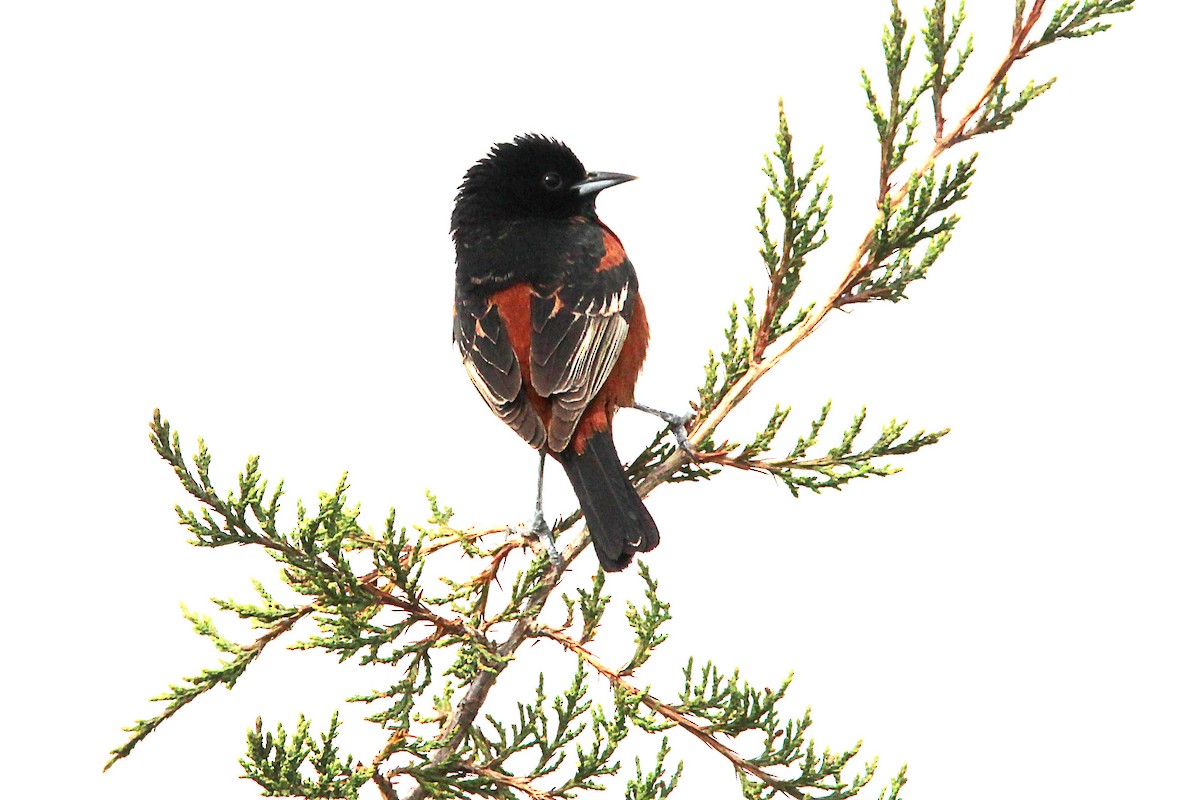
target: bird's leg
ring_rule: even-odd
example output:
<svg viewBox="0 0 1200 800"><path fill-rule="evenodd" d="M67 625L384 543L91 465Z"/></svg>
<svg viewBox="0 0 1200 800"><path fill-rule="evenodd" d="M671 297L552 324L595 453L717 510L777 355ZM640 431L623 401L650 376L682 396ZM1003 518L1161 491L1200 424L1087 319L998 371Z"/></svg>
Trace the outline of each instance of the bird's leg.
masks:
<svg viewBox="0 0 1200 800"><path fill-rule="evenodd" d="M544 518L543 504L544 467L546 458L546 454L544 450L539 453L539 463L537 481L537 492L534 515L530 525L532 531L540 541L555 569L560 571L563 566L563 560L555 545L551 535L551 531Z"/></svg>
<svg viewBox="0 0 1200 800"><path fill-rule="evenodd" d="M687 426L695 419L695 412L690 410L684 414L676 414L659 410L639 403L634 402L631 407L637 410L657 416L669 425L681 449L690 455L694 454L695 450L688 438Z"/></svg>
<svg viewBox="0 0 1200 800"><path fill-rule="evenodd" d="M545 520L543 510L543 501L544 469L546 454L543 450L539 455L539 461L537 483L537 493L534 513L525 533L510 524L509 529L511 533L524 536L531 534L540 542L556 571L561 571L564 565L563 560L555 545L551 534L551 530Z"/></svg>

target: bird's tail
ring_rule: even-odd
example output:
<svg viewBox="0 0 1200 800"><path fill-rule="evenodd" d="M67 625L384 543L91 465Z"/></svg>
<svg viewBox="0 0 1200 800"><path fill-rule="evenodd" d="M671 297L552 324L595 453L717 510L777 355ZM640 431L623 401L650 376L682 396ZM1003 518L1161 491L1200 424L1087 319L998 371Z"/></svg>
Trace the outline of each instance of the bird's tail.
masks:
<svg viewBox="0 0 1200 800"><path fill-rule="evenodd" d="M595 550L602 568L609 572L624 570L629 565L635 553L652 551L659 543L660 538L656 524L627 478L615 448L610 429L595 432L586 440L583 453L575 453L573 445L568 445L562 453L556 454L563 466L578 499L590 532Z"/></svg>

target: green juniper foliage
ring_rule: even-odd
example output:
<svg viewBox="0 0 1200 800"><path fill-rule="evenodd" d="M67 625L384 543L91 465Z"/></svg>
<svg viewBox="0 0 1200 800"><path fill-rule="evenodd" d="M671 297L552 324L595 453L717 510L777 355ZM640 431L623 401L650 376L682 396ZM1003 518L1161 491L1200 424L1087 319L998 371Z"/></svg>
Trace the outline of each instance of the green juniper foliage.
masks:
<svg viewBox="0 0 1200 800"><path fill-rule="evenodd" d="M734 768L744 798L854 798L875 775L875 761L859 761L860 743L845 749L819 748L809 736L810 713L795 716L787 697L791 676L774 688L751 686L733 669L688 661L672 700L651 694L637 674L666 639L672 611L645 563L638 565L646 602L627 608L628 659L618 667L606 664L591 650L610 609L602 570L584 587L557 593L562 575L532 539L501 527L465 528L430 494L428 523L404 529L391 513L377 531L361 523L345 477L310 510L298 503L295 524L282 524L283 483L271 485L252 456L231 490L218 489L210 474L211 457L202 439L190 458L169 423L155 411L150 439L193 501L176 512L197 547L257 546L278 563L280 586L295 602L282 602L255 579L253 601L213 598L215 606L263 631L246 645L225 638L210 618L184 609L184 616L217 650L221 660L153 698L160 712L129 727L129 738L112 752L108 768L182 708L219 684L231 688L267 647L280 640L297 650L322 650L390 671L386 682L349 698L379 730L379 748L367 764L339 754L337 713L325 733L315 735L303 714L293 730L255 722L241 766L267 797L352 798L369 782L386 798L567 798L624 784L626 800L662 800L677 787L683 765L671 760L667 733L697 737ZM882 80L863 70L862 84L880 148L877 212L837 284L807 298L803 267L829 242L825 227L834 205L821 149L798 164L781 102L774 151L764 165L767 187L757 211L764 279L730 308L720 351L709 355L695 402L688 454L663 429L628 468L643 494L665 483L709 479L730 468L770 473L790 491L837 489L858 478L895 473L888 460L936 443L947 431L911 433L894 419L864 439L866 408L833 429L833 403L827 403L778 450L792 408L778 404L760 430L730 435L725 418L766 374L833 311L875 301L900 302L947 249L976 170L975 154L942 163L948 149L1006 127L1054 82L1031 82L1014 97L1007 86L1011 66L1042 46L1107 30L1112 14L1131 10L1134 0L1067 1L1047 17L1044 0L1017 1L1010 44L974 104L952 112L964 67L975 52L963 2L950 13L945 0L934 0L917 37L895 1L884 29ZM500 673L518 666L523 644L545 640L563 662L510 709L488 699ZM555 526L566 564L589 544L576 512ZM657 739L653 761L626 752L647 737ZM903 768L879 797L898 800L907 778ZM928 108L933 125L922 128L920 109ZM928 145L924 162L909 160Z"/></svg>
<svg viewBox="0 0 1200 800"><path fill-rule="evenodd" d="M328 733L320 735L320 744L311 736L309 721L301 714L294 734L291 739L281 723L275 733L264 732L261 717L256 721L254 729L248 733L248 757L240 760L246 776L264 788L263 796L318 798L356 798L360 788L372 779L370 771L354 765L353 757L348 755L344 762L338 758L338 750L334 744L339 724L336 711L331 721ZM302 773L301 768L307 763L316 776L315 780Z"/></svg>

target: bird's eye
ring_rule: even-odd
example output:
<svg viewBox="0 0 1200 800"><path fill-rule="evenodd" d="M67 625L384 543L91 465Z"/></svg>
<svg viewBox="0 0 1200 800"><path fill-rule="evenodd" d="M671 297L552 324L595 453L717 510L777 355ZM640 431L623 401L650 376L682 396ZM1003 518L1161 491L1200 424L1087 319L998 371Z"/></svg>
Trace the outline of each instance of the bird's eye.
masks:
<svg viewBox="0 0 1200 800"><path fill-rule="evenodd" d="M563 186L563 178L557 172L547 172L542 178L544 188L549 191L557 191Z"/></svg>

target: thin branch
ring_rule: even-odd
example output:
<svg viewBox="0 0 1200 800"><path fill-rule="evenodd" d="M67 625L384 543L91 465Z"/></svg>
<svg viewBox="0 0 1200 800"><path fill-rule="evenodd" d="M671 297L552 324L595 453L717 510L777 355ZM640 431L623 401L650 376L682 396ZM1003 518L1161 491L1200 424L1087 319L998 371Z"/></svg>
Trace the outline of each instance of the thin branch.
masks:
<svg viewBox="0 0 1200 800"><path fill-rule="evenodd" d="M533 635L535 628L534 618L557 586L567 566L587 548L590 539L585 529L562 550L563 567L561 571L547 570L540 587L530 597L525 607L526 612L515 624L507 639L496 648L497 662L493 670L481 670L471 682L452 713L445 719L440 729L444 745L430 755L428 765L442 764L451 757L464 740L480 711L484 702L508 660L523 643ZM405 796L405 800L422 800L430 795L422 786L416 786ZM388 777L396 777L404 772L402 767L388 772Z"/></svg>
<svg viewBox="0 0 1200 800"><path fill-rule="evenodd" d="M169 692L151 699L169 703L161 714L145 720L140 720L132 726L126 728L132 735L124 744L109 752L112 756L102 769L106 771L119 760L129 755L135 747L160 725L172 717L191 701L218 685L224 684L230 687L270 643L289 630L301 619L311 614L315 607L310 605L298 608L272 625L269 630L249 645L221 647L225 652L238 653L231 662L223 662L221 668L204 670L200 676L184 679L193 685L189 688L173 686Z"/></svg>
<svg viewBox="0 0 1200 800"><path fill-rule="evenodd" d="M389 779L377 771L372 774L372 781L386 800L399 800L399 797L394 787Z"/></svg>
<svg viewBox="0 0 1200 800"><path fill-rule="evenodd" d="M660 700L629 683L620 673L604 664L589 650L577 641L560 630L544 626L537 626L535 635L551 639L582 659L615 688L619 688L630 696L640 698L640 702L652 711L678 725L728 760L737 770L752 775L777 791L792 797L809 800L807 795L782 783L778 778L745 759L706 730L704 726L697 722L673 705Z"/></svg>
<svg viewBox="0 0 1200 800"><path fill-rule="evenodd" d="M967 140L970 136L964 135L967 127L987 101L1005 79L1014 63L1027 55L1031 51L1026 42L1033 28L1039 20L1044 10L1045 0L1036 0L1023 23L1019 18L1014 21L1013 34L1008 52L1004 60L996 69L978 100L960 120L950 134L938 140L926 163L917 174L922 174L932 167L934 162L941 154L954 145Z"/></svg>
<svg viewBox="0 0 1200 800"><path fill-rule="evenodd" d="M466 541L474 541L484 536L496 533L506 533L511 529L507 526L494 526L485 528L474 527L461 531L457 531L452 535L440 537L426 541L421 548L421 555L426 556L450 546L456 545Z"/></svg>
<svg viewBox="0 0 1200 800"><path fill-rule="evenodd" d="M507 786L524 794L532 800L553 800L557 795L539 790L533 787L528 779L510 775L488 768L468 764L464 764L462 769L500 785Z"/></svg>
<svg viewBox="0 0 1200 800"><path fill-rule="evenodd" d="M449 633L468 637L486 650L495 650L495 644L479 630L465 622L462 618L452 619L439 615L420 603L411 601L394 595L385 587L380 587L376 583L382 576L378 570L374 570L358 578L360 583L367 592L384 604L404 611L414 618L434 625L439 636Z"/></svg>
<svg viewBox="0 0 1200 800"><path fill-rule="evenodd" d="M383 763L395 753L400 740L405 736L405 731L394 730L387 743L376 755L372 760L372 781L386 800L399 800L396 790L388 776L382 772Z"/></svg>

